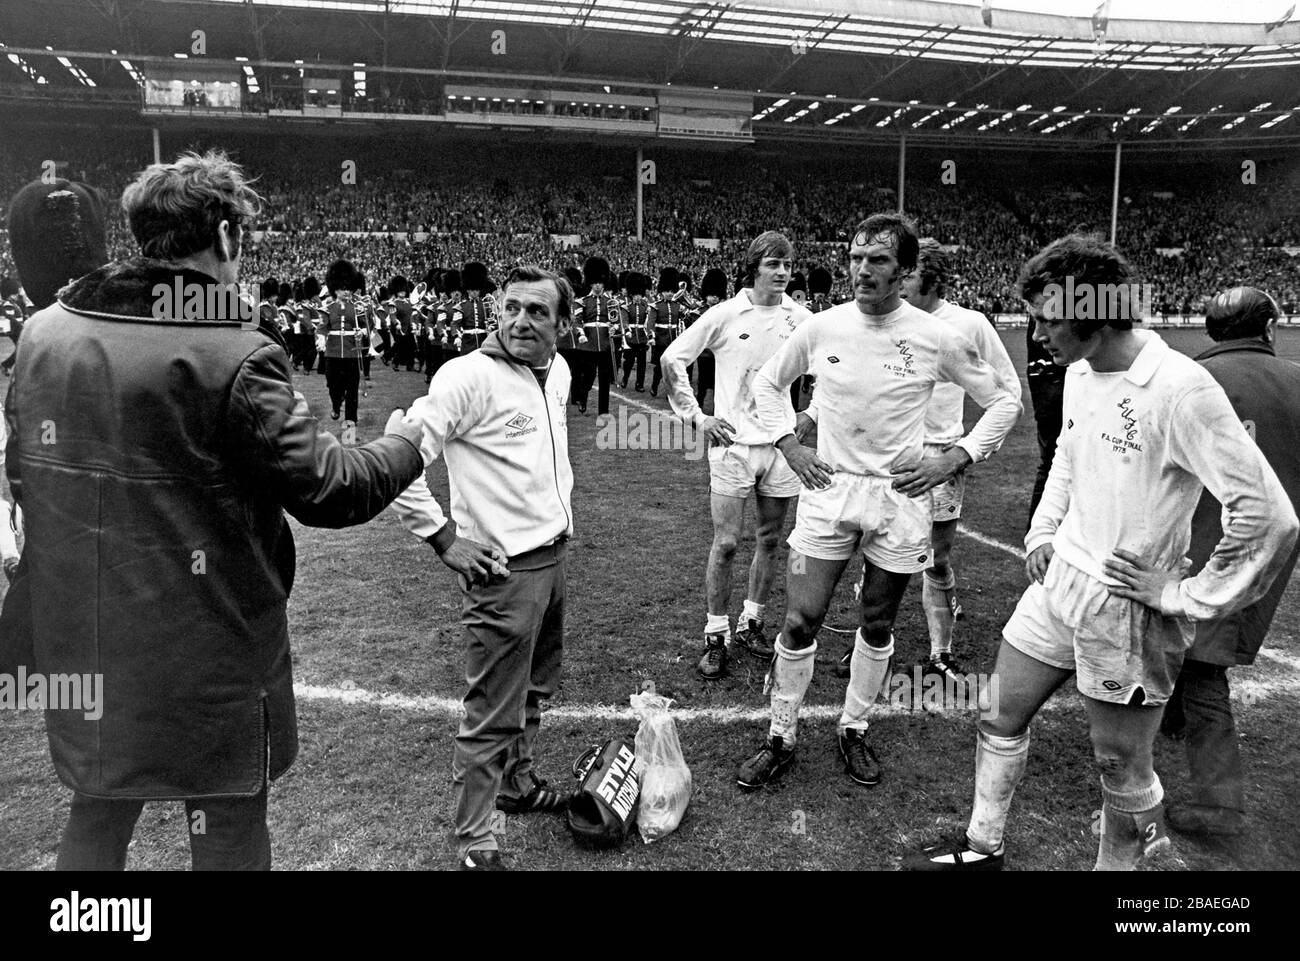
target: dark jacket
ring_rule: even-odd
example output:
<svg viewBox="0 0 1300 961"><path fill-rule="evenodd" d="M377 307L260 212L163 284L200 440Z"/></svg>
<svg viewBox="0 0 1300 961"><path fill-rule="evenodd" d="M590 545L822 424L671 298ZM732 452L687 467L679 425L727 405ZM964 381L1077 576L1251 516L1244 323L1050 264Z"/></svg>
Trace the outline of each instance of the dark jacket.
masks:
<svg viewBox="0 0 1300 961"><path fill-rule="evenodd" d="M1294 508L1300 511L1300 366L1276 357L1273 348L1258 339L1223 341L1196 357L1224 389L1234 409L1284 486ZM1268 592L1260 601L1218 620L1197 623L1195 643L1186 656L1190 659L1225 666L1252 664L1259 651L1300 554L1300 545L1296 546ZM1202 569L1222 535L1220 503L1206 491L1193 517L1189 555L1193 561L1192 574Z"/></svg>
<svg viewBox="0 0 1300 961"><path fill-rule="evenodd" d="M372 519L423 470L417 447L393 435L349 450L319 427L291 383L285 349L275 329L236 321L154 320L153 286L172 283L176 270L155 261L108 264L76 282L27 325L8 398L8 468L12 489L26 516L26 544L19 575L0 615L0 671L24 662L29 672L103 674L102 718L91 722L81 711L46 711L52 758L62 781L79 792L99 797L162 798L252 795L293 763L297 742L286 606L294 575L294 545L284 511L311 526L342 527ZM183 271L183 283L213 284L203 273Z"/></svg>

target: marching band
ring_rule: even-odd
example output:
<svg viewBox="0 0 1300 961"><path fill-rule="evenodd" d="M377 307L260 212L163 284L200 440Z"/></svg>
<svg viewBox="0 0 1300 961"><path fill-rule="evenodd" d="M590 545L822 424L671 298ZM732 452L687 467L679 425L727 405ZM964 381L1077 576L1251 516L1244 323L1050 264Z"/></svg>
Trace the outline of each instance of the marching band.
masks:
<svg viewBox="0 0 1300 961"><path fill-rule="evenodd" d="M372 387L371 364L375 357L392 369L424 373L426 385L445 361L476 351L498 327L500 310L494 282L483 263L471 260L458 269L433 268L413 287L405 276L396 275L373 296L365 293L364 278L346 261L337 261L327 272L325 288L312 276L292 284L269 278L261 282L258 316L262 325L276 329L285 343L294 371L325 373L331 388L334 419L345 413L344 440L354 443L356 414L352 400L353 380L367 392ZM575 372L571 400L585 415L589 390L598 385L600 415L608 412L608 390L621 370L620 386L626 389L635 369L635 390L643 392L647 364L653 369L649 393L657 398L663 379L661 360L664 350L701 315L706 307L691 296L689 277L668 266L661 270L651 299L651 277L629 270L617 275L617 289L609 289L612 276L604 258L589 257L581 274L574 270L568 277L576 286L572 330L558 345Z"/></svg>

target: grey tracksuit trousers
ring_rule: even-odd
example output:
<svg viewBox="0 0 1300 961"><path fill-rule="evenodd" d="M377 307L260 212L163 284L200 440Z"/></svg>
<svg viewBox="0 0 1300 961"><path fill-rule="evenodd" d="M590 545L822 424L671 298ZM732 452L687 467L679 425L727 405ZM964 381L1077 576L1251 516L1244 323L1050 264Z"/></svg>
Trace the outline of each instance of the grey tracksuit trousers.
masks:
<svg viewBox="0 0 1300 961"><path fill-rule="evenodd" d="M497 578L464 592L462 619L466 642L465 665L467 689L464 699L465 712L454 744L453 771L456 840L461 859L469 850L498 848L490 826L497 793L520 798L532 789L533 748L540 723L541 701L555 693L560 683L565 591L566 544L562 542L509 559L509 578Z"/></svg>

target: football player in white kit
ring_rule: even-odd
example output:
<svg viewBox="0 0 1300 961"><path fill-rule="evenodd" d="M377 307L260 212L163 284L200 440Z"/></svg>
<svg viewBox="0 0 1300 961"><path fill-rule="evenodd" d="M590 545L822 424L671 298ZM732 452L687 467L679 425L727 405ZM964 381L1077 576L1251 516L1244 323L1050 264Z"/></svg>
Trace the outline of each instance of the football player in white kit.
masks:
<svg viewBox="0 0 1300 961"><path fill-rule="evenodd" d="M964 470L932 490L931 565L924 572L922 599L930 641L930 654L924 673L940 675L947 688L963 689L966 674L952 656L954 623L958 610L951 556L963 503L966 478ZM902 298L939 321L959 328L992 367L1019 402L1022 393L1019 376L994 327L982 313L959 306L945 299L950 273L949 258L934 238L920 239L917 269L903 280ZM963 437L964 390L954 383L937 383L925 419L925 457L937 457Z"/></svg>
<svg viewBox="0 0 1300 961"><path fill-rule="evenodd" d="M731 592L731 567L742 532L744 507L752 491L757 501L756 547L749 574L748 589L735 634L735 644L757 657L770 658L774 650L762 631L766 600L777 571L776 556L789 501L800 493L800 481L772 445L770 435L757 418L752 382L760 368L811 314L784 293L793 270L793 244L779 232L769 231L754 239L747 252L747 275L752 285L708 309L663 352L662 363L672 410L708 436L713 539L706 574L705 650L697 668L704 679L713 681L726 673L727 649L731 633L728 609ZM687 368L707 348L716 358L714 417L703 414L690 386ZM788 390L783 411L794 417Z"/></svg>
<svg viewBox="0 0 1300 961"><path fill-rule="evenodd" d="M794 763L799 707L812 676L817 634L840 576L857 550L865 559L860 614L844 707L838 726L838 749L853 781L869 787L880 781L880 764L866 737L869 709L886 683L893 646L892 626L911 575L930 567L931 490L998 449L1022 411L1017 396L958 326L942 323L899 298L903 278L917 266L918 238L913 223L901 213L871 215L855 229L849 253L854 300L821 312L802 325L754 379L759 419L805 488L800 495L787 575L787 608L770 675L771 717L768 740L757 754L739 765L738 784L748 790L770 782ZM935 383L954 381L986 410L974 430L936 457L924 458L925 418ZM806 372L817 376L818 450L802 447L794 434L796 420L789 406L788 385Z"/></svg>
<svg viewBox="0 0 1300 961"><path fill-rule="evenodd" d="M1073 675L1086 710L1103 800L1096 870L1130 870L1171 846L1163 822L1163 788L1153 766L1153 741L1198 620L1214 619L1265 595L1290 551L1300 527L1285 490L1235 413L1225 392L1201 365L1172 349L1153 331L1133 330L1137 286L1129 265L1112 245L1091 237L1074 235L1058 240L1028 262L1018 284L1034 325L1034 337L1066 372L1063 424L1047 483L1025 539L1029 586L1005 627L995 669L1000 695L980 717L976 751L974 804L967 830L913 853L904 864L912 870L1000 870L1005 858L1003 835L1013 794L1026 769L1032 717L1056 689ZM1185 578L1192 515L1205 488L1223 505L1223 536L1202 571Z"/></svg>

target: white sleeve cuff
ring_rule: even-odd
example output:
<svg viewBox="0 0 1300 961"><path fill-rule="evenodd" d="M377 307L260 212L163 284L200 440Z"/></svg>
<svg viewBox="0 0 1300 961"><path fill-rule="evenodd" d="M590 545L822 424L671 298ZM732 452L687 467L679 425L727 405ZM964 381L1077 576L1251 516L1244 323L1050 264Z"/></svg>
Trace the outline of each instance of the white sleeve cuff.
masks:
<svg viewBox="0 0 1300 961"><path fill-rule="evenodd" d="M1187 618L1187 613L1180 590L1181 581L1171 581L1164 586L1160 599L1160 610L1164 616L1174 618Z"/></svg>

